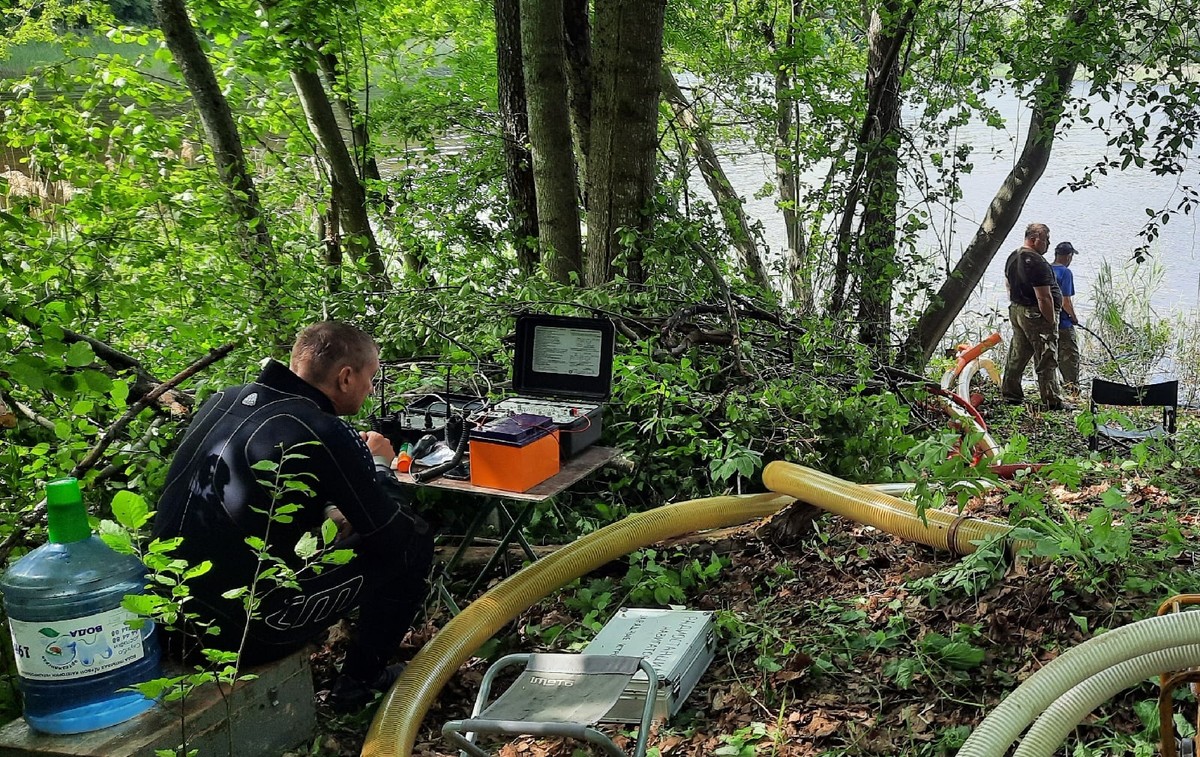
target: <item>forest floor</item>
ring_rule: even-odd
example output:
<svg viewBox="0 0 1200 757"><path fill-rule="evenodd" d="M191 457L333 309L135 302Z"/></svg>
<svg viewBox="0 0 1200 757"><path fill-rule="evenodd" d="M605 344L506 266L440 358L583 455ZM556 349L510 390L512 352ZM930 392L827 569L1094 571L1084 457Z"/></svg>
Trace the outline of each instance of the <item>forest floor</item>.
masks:
<svg viewBox="0 0 1200 757"><path fill-rule="evenodd" d="M949 755L1007 692L1060 653L1107 629L1153 614L1159 601L1196 586L1192 543L1200 510L1200 472L1168 456L1121 466L1118 460L1082 464L1059 473L1066 484L1043 475L971 498L965 509L972 516L1007 522L1014 508L1044 511L1061 553L1052 559L1008 558L997 545L962 559L829 514L817 520L793 545L764 542L756 522L714 541L664 549L643 560L641 576L653 568L694 576L686 606L718 611L718 654L678 715L652 733L650 753L668 756ZM585 622L589 602L603 621L629 596L628 563L618 562L586 578L578 587L552 596L522 614L499 641L499 652L575 649L592 634ZM1111 702L1074 733L1075 755L1144 753L1157 737L1152 685L1145 685ZM1026 408L993 407L989 423L996 438L1025 437L1030 461L1065 456L1087 458L1088 449L1071 413L1042 413ZM475 657L454 676L427 714L414 755L455 755L439 737L441 723L467 715L489 661ZM375 708L340 719L321 709L321 733L309 754L357 755ZM502 757L587 755L576 743L522 739L496 748ZM412 657L447 619L440 609L408 635L401 657ZM327 688L340 644L336 638L313 657L317 689ZM1199 436L1200 418L1181 415L1181 436ZM706 578L694 568L712 563L714 553L723 567Z"/></svg>

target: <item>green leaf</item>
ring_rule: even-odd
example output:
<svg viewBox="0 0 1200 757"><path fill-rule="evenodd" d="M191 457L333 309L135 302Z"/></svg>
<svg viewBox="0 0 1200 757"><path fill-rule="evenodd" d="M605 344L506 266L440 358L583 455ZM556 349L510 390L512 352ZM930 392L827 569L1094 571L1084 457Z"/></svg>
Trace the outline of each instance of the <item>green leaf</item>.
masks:
<svg viewBox="0 0 1200 757"><path fill-rule="evenodd" d="M111 391L111 396L118 408L122 408L126 405L130 390L128 384L123 380L118 379L112 382Z"/></svg>
<svg viewBox="0 0 1200 757"><path fill-rule="evenodd" d="M112 503L113 516L120 525L132 530L140 529L146 523L150 516L150 512L144 497L127 490L121 490L114 495Z"/></svg>
<svg viewBox="0 0 1200 757"><path fill-rule="evenodd" d="M321 526L321 540L323 545L330 545L336 537L338 532L338 527L332 520L326 519Z"/></svg>
<svg viewBox="0 0 1200 757"><path fill-rule="evenodd" d="M70 367L84 367L92 364L96 360L95 355L90 345L85 342L74 342L68 349L64 357L66 364Z"/></svg>
<svg viewBox="0 0 1200 757"><path fill-rule="evenodd" d="M304 560L310 560L317 552L319 545L317 537L311 533L305 533L297 542L294 549L297 556Z"/></svg>
<svg viewBox="0 0 1200 757"><path fill-rule="evenodd" d="M944 663L953 668L961 670L969 670L978 667L982 662L986 654L984 650L962 641L949 641L937 651L938 656Z"/></svg>

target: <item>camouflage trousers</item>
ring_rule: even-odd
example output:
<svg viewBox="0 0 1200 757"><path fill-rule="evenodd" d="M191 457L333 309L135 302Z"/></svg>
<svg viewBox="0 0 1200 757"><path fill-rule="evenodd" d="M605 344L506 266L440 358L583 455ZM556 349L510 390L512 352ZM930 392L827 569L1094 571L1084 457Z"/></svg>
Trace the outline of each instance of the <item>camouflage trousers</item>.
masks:
<svg viewBox="0 0 1200 757"><path fill-rule="evenodd" d="M1054 323L1047 323L1036 306L1031 307L1013 303L1009 310L1013 333L1005 365L1000 394L1006 401L1017 403L1024 401L1024 392L1021 385L1022 376L1026 367L1032 359L1037 377L1041 402L1048 407L1056 407L1062 404L1062 394L1057 375L1058 365L1058 343L1057 312Z"/></svg>
<svg viewBox="0 0 1200 757"><path fill-rule="evenodd" d="M1079 389L1080 355L1077 338L1076 329L1072 328L1060 328L1058 338L1058 366L1062 381L1062 388L1067 392L1077 393Z"/></svg>

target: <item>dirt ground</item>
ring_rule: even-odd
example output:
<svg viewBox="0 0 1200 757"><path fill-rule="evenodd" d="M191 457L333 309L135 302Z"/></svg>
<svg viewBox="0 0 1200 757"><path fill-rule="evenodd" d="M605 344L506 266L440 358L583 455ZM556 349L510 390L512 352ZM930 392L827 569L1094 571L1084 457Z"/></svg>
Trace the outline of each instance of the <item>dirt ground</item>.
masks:
<svg viewBox="0 0 1200 757"><path fill-rule="evenodd" d="M1058 654L1090 637L1099 628L1113 628L1150 613L1170 592L1166 586L1135 587L1107 582L1096 570L1082 576L1065 561L1004 558L964 560L831 515L823 515L791 544L766 543L756 522L714 541L663 551L676 566L717 553L729 562L716 578L695 590L688 607L720 611L718 655L678 715L651 735L650 746L671 757L721 755L951 755L1000 698ZM1055 500L1057 512L1082 519L1117 486L1131 519L1172 511L1184 532L1195 536L1197 469L1177 468L1167 487L1138 474L1118 478L1100 470L1068 485L1050 481L993 490L968 502L969 515L1005 522L1025 491ZM439 737L442 722L467 715L489 661L475 658L455 675L426 716L414 755L455 755ZM554 595L527 611L503 633L499 652L544 650L540 635L528 631L560 624L579 630L579 610ZM1084 742L1141 730L1136 704L1155 694L1151 686L1117 698L1076 733ZM994 422L1010 433L1021 432L1045 449L1084 445L1070 418L1054 420L1028 413ZM322 710L319 755L357 755L373 711L339 719ZM500 755L563 756L578 754L578 744L524 739L497 748ZM328 686L341 643L337 633L313 659L317 689ZM447 619L440 609L408 636L401 657L410 659ZM613 563L592 577L621 579L629 564ZM1191 554L1185 550L1167 570L1194 571ZM1154 550L1155 543L1130 548Z"/></svg>

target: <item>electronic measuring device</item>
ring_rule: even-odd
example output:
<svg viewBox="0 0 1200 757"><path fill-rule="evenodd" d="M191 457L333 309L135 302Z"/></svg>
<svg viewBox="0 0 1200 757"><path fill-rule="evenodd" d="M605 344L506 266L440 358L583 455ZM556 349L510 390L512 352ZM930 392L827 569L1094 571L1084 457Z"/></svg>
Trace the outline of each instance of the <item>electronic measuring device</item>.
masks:
<svg viewBox="0 0 1200 757"><path fill-rule="evenodd" d="M489 411L493 415L528 415L550 417L558 432L560 457L567 460L598 441L602 432L604 402L610 395L615 329L609 319L526 314L517 318L512 387L516 395L495 403Z"/></svg>

